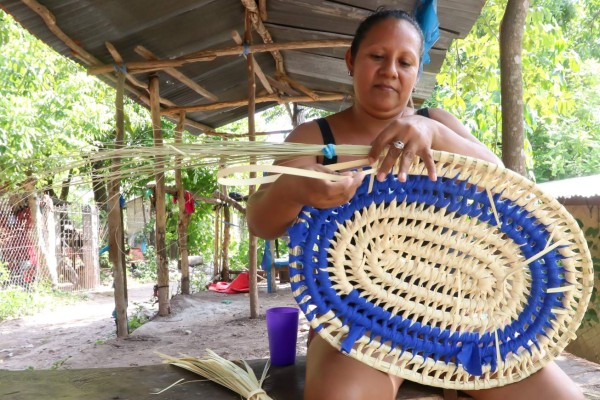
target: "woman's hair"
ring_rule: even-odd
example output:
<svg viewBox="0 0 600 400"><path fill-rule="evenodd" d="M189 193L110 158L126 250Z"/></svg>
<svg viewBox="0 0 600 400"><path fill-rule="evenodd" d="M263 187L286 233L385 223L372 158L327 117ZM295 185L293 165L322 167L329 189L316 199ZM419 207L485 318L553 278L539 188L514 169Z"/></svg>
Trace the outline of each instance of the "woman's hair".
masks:
<svg viewBox="0 0 600 400"><path fill-rule="evenodd" d="M386 19L393 18L406 21L414 27L420 38L420 45L419 55L422 56L424 44L424 38L422 30L416 21L411 15L404 11L396 9L390 9L378 8L378 9L362 21L356 31L353 40L351 44L350 53L352 60L356 55L359 47L365 36L371 29L374 26L381 21Z"/></svg>

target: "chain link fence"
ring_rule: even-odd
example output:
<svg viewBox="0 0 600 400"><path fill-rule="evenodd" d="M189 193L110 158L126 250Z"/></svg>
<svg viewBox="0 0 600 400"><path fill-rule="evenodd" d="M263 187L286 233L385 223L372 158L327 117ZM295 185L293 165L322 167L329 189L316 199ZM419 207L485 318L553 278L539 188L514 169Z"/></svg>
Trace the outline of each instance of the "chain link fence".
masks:
<svg viewBox="0 0 600 400"><path fill-rule="evenodd" d="M37 282L50 281L53 287L68 291L90 290L96 288L100 282L98 247L98 213L96 207L61 203L55 204L49 196L45 195L38 200L31 201L24 195L0 196L0 290L12 286L21 287L31 291ZM32 213L31 205L35 206Z"/></svg>

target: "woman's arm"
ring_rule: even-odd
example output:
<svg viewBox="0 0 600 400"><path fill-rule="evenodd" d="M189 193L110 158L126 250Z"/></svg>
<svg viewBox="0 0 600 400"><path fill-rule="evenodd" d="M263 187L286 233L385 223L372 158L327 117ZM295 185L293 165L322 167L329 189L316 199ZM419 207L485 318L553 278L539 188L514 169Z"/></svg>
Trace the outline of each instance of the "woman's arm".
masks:
<svg viewBox="0 0 600 400"><path fill-rule="evenodd" d="M246 214L249 229L253 234L266 239L271 239L281 236L292 223L305 205L321 208L335 207L349 201L362 181L363 173L344 173L348 178L338 181L332 181L287 175L283 175L273 183L261 186L258 191L248 199ZM294 130L286 140L288 142L319 143L321 139L316 123L308 123L300 126ZM335 173L329 169L316 163L316 157L304 157L277 163L278 164L292 167L310 169L324 172Z"/></svg>
<svg viewBox="0 0 600 400"><path fill-rule="evenodd" d="M463 138L480 146L484 152L488 153L488 156L487 160L496 164L502 165L502 161L482 143L474 136L470 132L454 115L440 108L430 108L429 113L430 117L446 126Z"/></svg>

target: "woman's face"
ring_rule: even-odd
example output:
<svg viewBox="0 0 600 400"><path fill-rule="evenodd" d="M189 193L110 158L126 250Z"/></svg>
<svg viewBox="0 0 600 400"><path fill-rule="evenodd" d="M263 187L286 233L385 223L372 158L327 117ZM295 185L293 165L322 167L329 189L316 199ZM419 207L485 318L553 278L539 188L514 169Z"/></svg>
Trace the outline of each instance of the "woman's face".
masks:
<svg viewBox="0 0 600 400"><path fill-rule="evenodd" d="M355 104L374 117L384 119L393 118L397 116L405 109L418 76L421 44L419 34L409 22L392 18L387 18L379 22L368 31L360 44L353 61L348 50L346 54L346 64L353 75L354 85Z"/></svg>

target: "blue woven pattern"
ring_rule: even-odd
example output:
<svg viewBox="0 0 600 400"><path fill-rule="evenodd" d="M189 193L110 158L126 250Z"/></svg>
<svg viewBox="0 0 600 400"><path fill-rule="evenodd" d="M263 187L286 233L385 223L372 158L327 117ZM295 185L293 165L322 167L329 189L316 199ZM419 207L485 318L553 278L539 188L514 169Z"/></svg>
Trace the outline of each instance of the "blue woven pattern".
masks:
<svg viewBox="0 0 600 400"><path fill-rule="evenodd" d="M368 179L359 189L356 195L349 203L335 208L322 210L306 207L300 215L300 220L289 229L290 249L301 247L301 254L290 256L290 263L298 263L290 271L292 286L296 299L309 321L331 311L350 329L340 346L343 352L350 352L356 341L364 335L382 342L391 343L391 347L437 361L460 365L472 375L480 376L484 367L489 366L493 372L498 368L497 351L504 361L509 353L518 354L531 351L532 346L538 346L538 339L553 328L551 322L555 317L552 310L562 309L561 293L546 293L546 289L559 287L566 284L560 254L556 249L529 263L529 292L518 316L494 331L465 330L444 328L421 317L405 318L398 313L392 314L389 307L383 307L367 300L359 286L342 295L336 289L328 267L331 246L335 244L339 224L343 225L352 219L356 211L360 213L373 204L386 206L395 200L398 204L424 204L443 213L453 212L457 216L467 216L493 226L497 225L487 193L456 179L438 178L437 182L431 182L426 176L410 176L406 183L401 183L392 174L383 182L375 182L372 191L368 193ZM547 227L541 224L523 208L495 194L493 202L501 220L500 231L520 248L524 259L528 259L543 251L549 240ZM314 328L318 331L324 326L320 325ZM435 263L431 263L431 268L436 268Z"/></svg>

